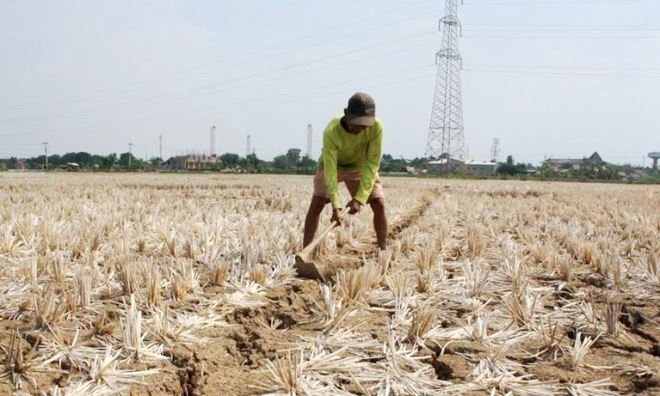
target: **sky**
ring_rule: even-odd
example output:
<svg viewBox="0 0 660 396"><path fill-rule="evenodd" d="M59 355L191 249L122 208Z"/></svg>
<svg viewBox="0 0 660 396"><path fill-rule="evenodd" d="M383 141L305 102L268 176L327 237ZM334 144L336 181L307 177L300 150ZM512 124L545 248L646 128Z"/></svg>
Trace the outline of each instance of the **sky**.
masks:
<svg viewBox="0 0 660 396"><path fill-rule="evenodd" d="M209 127L216 125L216 152L246 153L246 136L251 134L252 148L259 157L267 160L292 148L306 150L307 124L314 126L312 157L320 156L322 132L330 119L341 113L352 92L363 91L373 95L384 130L383 152L397 157L414 158L425 154L436 74L435 53L441 46L438 20L444 15L444 0L305 0L58 0L1 0L0 9L0 157L41 155L46 141L50 154L83 151L99 154L128 152L129 142L136 157L157 157L162 134L163 157L192 152L209 153ZM463 60L462 85L465 141L469 159L490 160L493 138L500 138L500 160L511 154L516 161L539 163L545 158L586 157L597 151L606 162L650 165L646 154L660 149L660 0L467 0L458 8L463 31L459 44Z"/></svg>

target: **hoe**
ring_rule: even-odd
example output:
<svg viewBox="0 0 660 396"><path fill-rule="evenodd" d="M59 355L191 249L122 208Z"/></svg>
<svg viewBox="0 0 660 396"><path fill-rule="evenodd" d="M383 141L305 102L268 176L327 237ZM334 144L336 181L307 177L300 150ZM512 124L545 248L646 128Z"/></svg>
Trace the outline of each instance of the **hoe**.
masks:
<svg viewBox="0 0 660 396"><path fill-rule="evenodd" d="M337 223L333 222L324 230L298 254L295 257L295 263L294 267L300 277L325 281L324 273L326 273L326 269L324 265L320 263L314 263L312 259L314 250L327 235L337 227ZM344 216L349 210L345 209L341 212L341 216Z"/></svg>

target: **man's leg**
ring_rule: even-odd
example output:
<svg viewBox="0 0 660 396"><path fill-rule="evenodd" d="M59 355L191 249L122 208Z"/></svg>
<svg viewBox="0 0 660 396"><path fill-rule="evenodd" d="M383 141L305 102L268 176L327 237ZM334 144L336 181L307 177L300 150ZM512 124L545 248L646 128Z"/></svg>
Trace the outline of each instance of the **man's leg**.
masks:
<svg viewBox="0 0 660 396"><path fill-rule="evenodd" d="M303 248L310 244L313 240L317 230L319 222L320 215L323 209L328 202L326 198L319 196L313 196L306 216L304 229L304 233Z"/></svg>
<svg viewBox="0 0 660 396"><path fill-rule="evenodd" d="M370 205L374 214L373 223L377 238L377 242L380 250L386 250L387 228L387 221L385 211L385 204L383 198L372 198L369 202Z"/></svg>

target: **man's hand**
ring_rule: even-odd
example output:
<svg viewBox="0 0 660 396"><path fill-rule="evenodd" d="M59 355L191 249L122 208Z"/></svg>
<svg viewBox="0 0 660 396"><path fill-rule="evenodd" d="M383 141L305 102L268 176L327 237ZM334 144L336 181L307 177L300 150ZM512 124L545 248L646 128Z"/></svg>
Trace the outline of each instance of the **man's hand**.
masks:
<svg viewBox="0 0 660 396"><path fill-rule="evenodd" d="M333 208L333 214L332 212L331 222L337 224L337 226L340 226L342 221L341 214L341 210L338 208Z"/></svg>
<svg viewBox="0 0 660 396"><path fill-rule="evenodd" d="M359 213L362 207L362 204L354 199L352 199L347 205L346 207L349 209L349 214L353 215L354 214Z"/></svg>

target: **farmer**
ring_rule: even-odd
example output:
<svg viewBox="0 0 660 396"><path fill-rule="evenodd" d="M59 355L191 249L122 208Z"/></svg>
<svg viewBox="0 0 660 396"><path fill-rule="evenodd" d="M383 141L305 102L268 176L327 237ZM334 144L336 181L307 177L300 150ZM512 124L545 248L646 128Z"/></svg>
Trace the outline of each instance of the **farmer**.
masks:
<svg viewBox="0 0 660 396"><path fill-rule="evenodd" d="M375 117L375 103L372 97L364 93L356 93L349 100L343 116L333 118L324 131L322 153L314 180L314 191L310 206L305 219L304 238L304 247L312 242L318 227L320 214L327 203L331 203L333 210L331 221L341 225L341 204L338 192L338 182L344 182L352 198L346 206L349 210L348 214L357 214L367 202L375 215L373 221L379 249L386 250L387 222L385 212L383 188L378 174L380 165L383 128L381 121Z"/></svg>

